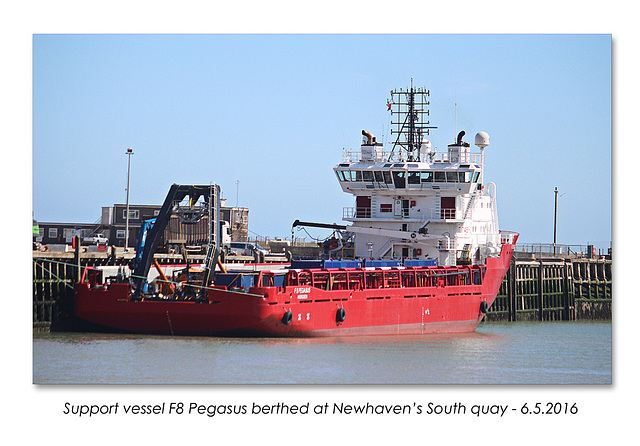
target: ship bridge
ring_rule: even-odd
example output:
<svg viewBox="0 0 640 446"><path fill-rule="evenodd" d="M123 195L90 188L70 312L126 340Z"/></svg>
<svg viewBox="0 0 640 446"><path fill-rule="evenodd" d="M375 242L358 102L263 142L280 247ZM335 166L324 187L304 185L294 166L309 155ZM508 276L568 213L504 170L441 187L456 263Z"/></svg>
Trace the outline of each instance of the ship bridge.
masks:
<svg viewBox="0 0 640 446"><path fill-rule="evenodd" d="M357 197L355 206L343 208L343 220L354 223L353 230L360 232L365 228L377 228L405 233L442 234L443 239L449 236L457 241L449 251L465 249L465 245L471 247L476 246L489 238L494 239L498 230L495 218L494 185L490 184L486 191L483 183L484 149L488 143L488 136L482 132L476 136L476 144L480 149L479 153L472 152L469 143L463 141L464 132L460 132L455 142L447 146L447 151L440 153L431 149L429 141L423 141L418 155L414 155L410 161L401 150L386 152L370 133L363 130L364 139L359 151L343 151L343 161L333 168L342 190ZM376 244L382 248L376 254L388 254L387 249L401 248L397 255L402 255L412 252L400 236L397 242L385 244L379 239ZM416 244L415 252L429 252L424 246L420 249ZM366 236L371 242L373 233ZM356 239L356 247L363 244ZM442 244L437 249L442 252ZM361 254L363 248L357 249Z"/></svg>
<svg viewBox="0 0 640 446"><path fill-rule="evenodd" d="M345 228L345 239L353 243L357 257L385 257L437 258L440 265L451 265L462 262L477 262L485 255L496 255L499 238L494 183L483 183L484 150L489 144L489 136L482 131L477 134L474 142L480 153L472 151L471 145L463 140L465 132L460 131L454 142L441 152L432 147L428 138L430 129L436 129L429 122L429 91L412 85L410 89L393 90L386 104L391 114L391 134L394 139L386 150L369 131L362 130L363 140L359 151L343 151L343 160L333 168L343 192L355 195L355 206L343 208L343 220L353 223Z"/></svg>
<svg viewBox="0 0 640 446"><path fill-rule="evenodd" d="M341 163L334 168L342 189L347 193L358 194L358 191L377 190L403 191L408 189L412 192L440 190L453 190L465 193L470 193L480 181L481 165L476 163L452 163L444 161L436 161L432 163L411 163L403 162L366 164L361 162L347 163Z"/></svg>
<svg viewBox="0 0 640 446"><path fill-rule="evenodd" d="M334 168L342 188L345 192L358 195L358 191L377 190L403 191L408 189L414 192L440 190L454 190L464 193L472 193L477 183L481 182L481 175L484 163L483 143L480 143L481 153L471 153L469 143L463 141L464 131L459 134L456 143L449 145L446 153L439 153L432 151L430 142L426 140L422 143L415 161L404 160L402 151L384 152L382 147L369 132L363 131L364 139L359 152L343 151L343 161Z"/></svg>
<svg viewBox="0 0 640 446"><path fill-rule="evenodd" d="M456 143L449 145L446 153L431 152L429 142L423 143L425 147L419 159L428 159L428 161L407 161L402 159L400 154L386 153L368 132L362 131L366 137L359 153L345 152L342 162L333 169L344 192L356 195L356 206L343 208L343 220L355 222L370 219L396 220L400 218L406 223L416 223L436 220L454 222L462 222L467 214L466 209L474 196L480 193L482 186L482 171L485 153L471 153L468 143L462 141L463 131L459 134Z"/></svg>

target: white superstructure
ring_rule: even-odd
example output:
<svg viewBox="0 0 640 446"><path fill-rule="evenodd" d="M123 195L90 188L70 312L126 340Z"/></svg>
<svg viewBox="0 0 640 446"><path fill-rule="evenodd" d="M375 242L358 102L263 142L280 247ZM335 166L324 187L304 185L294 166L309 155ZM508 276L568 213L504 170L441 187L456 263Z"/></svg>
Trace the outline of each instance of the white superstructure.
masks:
<svg viewBox="0 0 640 446"><path fill-rule="evenodd" d="M359 152L345 152L342 161L334 169L343 191L355 195L355 207L344 208L343 219L353 224L346 227L346 238L354 243L356 258L397 258L438 259L438 265L452 265L464 263L481 263L485 257L499 255L500 241L496 204L496 187L494 183L483 184L484 150L489 144L489 136L484 132L477 133L475 141L480 152L473 152L469 143L463 141L464 131L460 132L455 143L449 145L446 152L438 153L424 137L432 127L425 126L423 119L429 115L425 98L430 92L412 88L391 92L392 98L387 104L392 114L392 124L398 127L391 133L399 135L391 151L385 152L374 136L363 130L364 139Z"/></svg>

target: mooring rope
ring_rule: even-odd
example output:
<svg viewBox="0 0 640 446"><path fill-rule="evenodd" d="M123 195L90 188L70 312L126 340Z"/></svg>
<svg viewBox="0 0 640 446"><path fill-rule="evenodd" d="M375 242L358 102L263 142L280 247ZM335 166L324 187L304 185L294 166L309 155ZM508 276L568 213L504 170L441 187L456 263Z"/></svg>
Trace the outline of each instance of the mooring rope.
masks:
<svg viewBox="0 0 640 446"><path fill-rule="evenodd" d="M63 279L59 277L51 271L45 268L44 265L41 264L40 266L44 271L48 272L51 276L55 277L58 281L59 282L63 283L63 284L71 289L74 289L74 287L68 284L67 281L69 279Z"/></svg>

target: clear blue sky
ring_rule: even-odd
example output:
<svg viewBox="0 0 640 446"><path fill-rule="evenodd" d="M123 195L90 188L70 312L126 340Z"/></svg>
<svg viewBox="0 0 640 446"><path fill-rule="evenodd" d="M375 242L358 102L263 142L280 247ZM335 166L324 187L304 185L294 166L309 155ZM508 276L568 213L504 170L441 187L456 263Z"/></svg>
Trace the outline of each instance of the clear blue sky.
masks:
<svg viewBox="0 0 640 446"><path fill-rule="evenodd" d="M608 245L611 235L611 35L35 35L33 39L33 216L38 221L93 222L100 218L101 207L125 202L128 146L133 148L130 202L137 204L161 204L171 183L219 183L229 204L249 207L249 231L262 236L290 237L293 220L340 222L344 206L353 206L353 197L342 192L331 169L341 160L343 148L359 148L362 128L387 141L390 117L384 105L391 89L415 85L431 89L432 144L442 150L455 139L455 101L457 105L457 130L465 130L470 143L478 130L490 133L485 180L496 182L500 228L521 232L521 242L553 242L554 187L559 188L558 243Z"/></svg>

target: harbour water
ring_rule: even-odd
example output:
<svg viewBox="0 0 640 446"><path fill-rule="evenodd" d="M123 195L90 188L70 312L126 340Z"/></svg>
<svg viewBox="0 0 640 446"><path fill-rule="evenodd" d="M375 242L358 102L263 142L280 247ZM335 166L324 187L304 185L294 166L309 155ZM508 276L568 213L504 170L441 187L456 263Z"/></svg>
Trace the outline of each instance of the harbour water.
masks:
<svg viewBox="0 0 640 446"><path fill-rule="evenodd" d="M214 337L180 337L110 334L74 333L33 334L33 383L38 384L526 384L612 384L612 322L559 322L484 323L472 334L447 335L298 339L218 338Z"/></svg>

